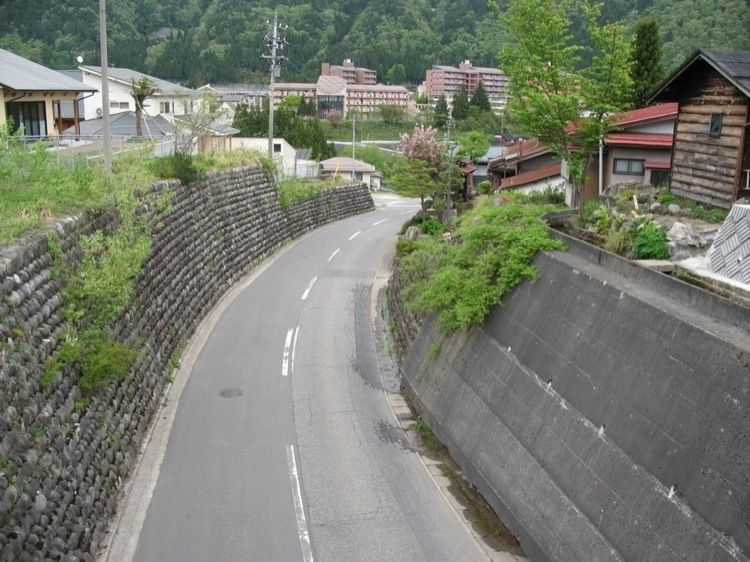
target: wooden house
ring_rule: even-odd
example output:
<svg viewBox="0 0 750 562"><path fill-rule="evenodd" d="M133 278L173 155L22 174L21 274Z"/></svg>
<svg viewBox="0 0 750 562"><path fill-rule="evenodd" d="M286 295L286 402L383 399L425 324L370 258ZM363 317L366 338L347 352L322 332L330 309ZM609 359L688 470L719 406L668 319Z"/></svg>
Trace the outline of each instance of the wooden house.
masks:
<svg viewBox="0 0 750 562"><path fill-rule="evenodd" d="M673 148L670 190L674 194L685 198L719 207L730 208L733 203L750 192L750 136L748 132L750 120L750 52L745 51L733 52L700 49L696 52L661 84L650 97L649 103L678 102L678 110Z"/></svg>
<svg viewBox="0 0 750 562"><path fill-rule="evenodd" d="M561 176L561 163L551 153L547 147L539 143L537 138L519 140L505 148L501 155L490 160L488 164L488 172L490 176L493 190L517 189L523 191L533 191L560 184L565 182Z"/></svg>

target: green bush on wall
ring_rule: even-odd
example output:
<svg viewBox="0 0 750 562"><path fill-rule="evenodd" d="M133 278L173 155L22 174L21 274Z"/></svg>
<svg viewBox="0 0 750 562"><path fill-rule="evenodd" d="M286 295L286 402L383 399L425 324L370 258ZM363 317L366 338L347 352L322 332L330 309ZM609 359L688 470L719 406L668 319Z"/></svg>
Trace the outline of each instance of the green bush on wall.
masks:
<svg viewBox="0 0 750 562"><path fill-rule="evenodd" d="M633 256L636 259L669 259L669 253L666 235L655 222L648 222L636 231L634 243Z"/></svg>

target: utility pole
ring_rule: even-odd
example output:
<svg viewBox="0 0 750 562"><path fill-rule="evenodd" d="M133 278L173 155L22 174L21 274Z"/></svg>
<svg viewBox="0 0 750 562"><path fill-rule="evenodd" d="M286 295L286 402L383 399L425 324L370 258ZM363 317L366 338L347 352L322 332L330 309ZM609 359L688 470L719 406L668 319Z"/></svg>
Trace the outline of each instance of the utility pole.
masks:
<svg viewBox="0 0 750 562"><path fill-rule="evenodd" d="M446 127L447 127L446 139L446 144L448 155L448 165L447 184L446 195L445 210L449 212L452 210L451 193L452 170L453 164L453 156L451 148L450 140L452 120L452 107L448 107L448 111Z"/></svg>
<svg viewBox="0 0 750 562"><path fill-rule="evenodd" d="M110 115L108 85L108 65L107 42L106 19L106 0L99 0L100 51L101 55L102 105L103 133L103 153L104 168L108 173L111 169L111 150L110 127Z"/></svg>
<svg viewBox="0 0 750 562"><path fill-rule="evenodd" d="M268 157L273 158L274 118L274 87L275 79L280 70L280 62L286 59L286 57L279 55L278 51L282 50L287 41L279 36L279 27L277 15L277 11L274 12L274 20L269 35L265 38L271 55L262 55L263 58L270 59L269 105L268 147ZM287 27L283 26L284 30Z"/></svg>
<svg viewBox="0 0 750 562"><path fill-rule="evenodd" d="M352 111L352 159L355 159L355 153L356 133L356 124L355 126L356 118L356 113Z"/></svg>

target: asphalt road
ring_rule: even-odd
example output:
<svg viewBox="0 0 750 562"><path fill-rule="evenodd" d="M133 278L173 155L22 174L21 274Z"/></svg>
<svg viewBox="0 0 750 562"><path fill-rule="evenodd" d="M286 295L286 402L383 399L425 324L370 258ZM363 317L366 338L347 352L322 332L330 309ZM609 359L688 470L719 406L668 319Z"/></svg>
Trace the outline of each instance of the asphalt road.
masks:
<svg viewBox="0 0 750 562"><path fill-rule="evenodd" d="M128 497L104 559L113 560L164 561L252 560L267 561L411 560L454 561L487 559L398 428L386 395L397 388L387 354L375 344L377 290L381 287L402 223L418 209L416 202L376 193L377 210L321 228L293 244L264 265L223 300L191 344L132 483L126 487Z"/></svg>

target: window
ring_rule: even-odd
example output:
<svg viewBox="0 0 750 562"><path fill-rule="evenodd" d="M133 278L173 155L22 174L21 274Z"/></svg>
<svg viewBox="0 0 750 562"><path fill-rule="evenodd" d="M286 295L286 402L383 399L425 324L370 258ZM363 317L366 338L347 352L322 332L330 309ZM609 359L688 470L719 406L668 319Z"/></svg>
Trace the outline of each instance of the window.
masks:
<svg viewBox="0 0 750 562"><path fill-rule="evenodd" d="M617 174L634 175L638 175L643 176L644 172L644 161L639 159L629 159L615 158L614 160L613 173Z"/></svg>
<svg viewBox="0 0 750 562"><path fill-rule="evenodd" d="M273 153L281 153L281 144L279 143L274 143L273 146Z"/></svg>
<svg viewBox="0 0 750 562"><path fill-rule="evenodd" d="M670 175L669 171L663 170L651 170L651 179L650 183L652 186L667 187L669 186Z"/></svg>
<svg viewBox="0 0 750 562"><path fill-rule="evenodd" d="M110 108L113 109L125 109L125 110L129 109L129 102L121 102L111 101L110 104Z"/></svg>
<svg viewBox="0 0 750 562"><path fill-rule="evenodd" d="M14 130L23 129L23 136L47 136L45 102L8 102L6 105L6 113L9 120L12 120Z"/></svg>
<svg viewBox="0 0 750 562"><path fill-rule="evenodd" d="M721 136L722 120L722 114L711 114L708 133L710 137L716 138Z"/></svg>
<svg viewBox="0 0 750 562"><path fill-rule="evenodd" d="M172 113L172 111L171 102L160 102L159 107L159 112L163 114L168 114Z"/></svg>

